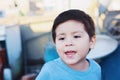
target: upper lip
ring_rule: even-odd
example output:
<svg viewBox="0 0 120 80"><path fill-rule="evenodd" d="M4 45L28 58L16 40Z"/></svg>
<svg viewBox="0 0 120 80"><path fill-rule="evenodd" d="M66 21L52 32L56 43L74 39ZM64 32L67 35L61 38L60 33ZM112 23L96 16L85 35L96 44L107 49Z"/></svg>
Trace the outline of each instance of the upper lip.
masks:
<svg viewBox="0 0 120 80"><path fill-rule="evenodd" d="M65 54L75 54L77 52L73 50L68 50L70 51L65 51Z"/></svg>

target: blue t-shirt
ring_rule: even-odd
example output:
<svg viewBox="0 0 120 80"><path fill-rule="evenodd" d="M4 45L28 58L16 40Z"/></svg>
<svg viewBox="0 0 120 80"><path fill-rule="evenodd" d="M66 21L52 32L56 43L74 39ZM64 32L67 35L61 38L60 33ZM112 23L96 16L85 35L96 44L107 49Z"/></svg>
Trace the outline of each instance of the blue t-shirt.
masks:
<svg viewBox="0 0 120 80"><path fill-rule="evenodd" d="M88 60L90 64L89 68L87 69L89 70L83 71L78 71L73 69L69 67L59 58L57 59L56 59L45 64L43 67L35 80L101 80L101 69L99 65L93 60L92 59L88 59Z"/></svg>

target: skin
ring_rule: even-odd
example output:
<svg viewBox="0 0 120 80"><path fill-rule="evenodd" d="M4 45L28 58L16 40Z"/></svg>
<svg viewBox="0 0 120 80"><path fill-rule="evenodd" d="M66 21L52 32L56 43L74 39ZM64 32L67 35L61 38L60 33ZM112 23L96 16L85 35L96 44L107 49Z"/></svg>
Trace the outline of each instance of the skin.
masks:
<svg viewBox="0 0 120 80"><path fill-rule="evenodd" d="M93 48L96 41L96 37L94 35L91 39L89 36L87 32L85 31L84 27L85 27L83 23L73 20L69 20L65 22L58 25L55 31L56 33L56 37L55 42L57 51L59 55L63 61L65 63L70 67L76 70L83 71L87 70L89 67L89 63L86 59L86 57L89 51L89 49L92 49Z"/></svg>

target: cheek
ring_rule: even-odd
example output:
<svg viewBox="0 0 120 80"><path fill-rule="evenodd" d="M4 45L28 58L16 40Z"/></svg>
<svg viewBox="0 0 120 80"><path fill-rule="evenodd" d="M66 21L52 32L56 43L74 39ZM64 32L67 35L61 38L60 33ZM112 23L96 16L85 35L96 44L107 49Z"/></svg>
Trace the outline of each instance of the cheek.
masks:
<svg viewBox="0 0 120 80"><path fill-rule="evenodd" d="M90 45L89 41L84 41L86 40L82 41L76 44L78 49L78 50L87 51L89 50L90 46Z"/></svg>
<svg viewBox="0 0 120 80"><path fill-rule="evenodd" d="M62 45L61 45L58 43L56 43L56 49L58 53L58 54L63 51L63 49Z"/></svg>

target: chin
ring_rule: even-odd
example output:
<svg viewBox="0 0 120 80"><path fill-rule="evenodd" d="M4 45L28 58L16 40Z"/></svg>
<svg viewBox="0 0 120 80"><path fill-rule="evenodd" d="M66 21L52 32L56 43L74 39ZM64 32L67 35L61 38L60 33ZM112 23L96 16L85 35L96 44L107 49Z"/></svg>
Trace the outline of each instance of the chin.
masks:
<svg viewBox="0 0 120 80"><path fill-rule="evenodd" d="M77 63L77 61L69 60L65 61L66 64L72 65Z"/></svg>

